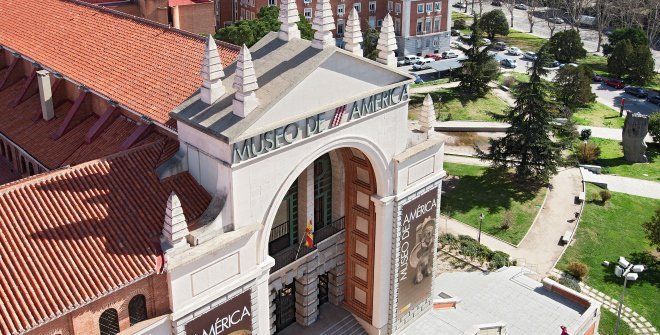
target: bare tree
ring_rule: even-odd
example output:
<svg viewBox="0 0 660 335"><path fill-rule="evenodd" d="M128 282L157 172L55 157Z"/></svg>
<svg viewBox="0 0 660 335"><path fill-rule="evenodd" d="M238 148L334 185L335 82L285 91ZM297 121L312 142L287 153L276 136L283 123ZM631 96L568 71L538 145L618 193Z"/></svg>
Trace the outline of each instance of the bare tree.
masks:
<svg viewBox="0 0 660 335"><path fill-rule="evenodd" d="M533 27L535 23L535 19L534 15L535 15L537 9L538 1L536 0L528 0L528 4L527 17L530 27L529 33L533 33Z"/></svg>
<svg viewBox="0 0 660 335"><path fill-rule="evenodd" d="M483 0L478 0L479 6L479 12L478 16L481 17L483 12Z"/></svg>
<svg viewBox="0 0 660 335"><path fill-rule="evenodd" d="M594 8L596 13L596 25L598 36L597 48L596 51L599 52L603 41L603 32L609 25L616 8L615 0L595 0Z"/></svg>
<svg viewBox="0 0 660 335"><path fill-rule="evenodd" d="M550 36L551 38L554 34L555 29L557 28L557 24L555 20L556 14L556 9L552 8L546 8L544 16L550 32Z"/></svg>
<svg viewBox="0 0 660 335"><path fill-rule="evenodd" d="M646 0L644 11L646 15L644 27L649 41L650 46L653 47L660 32L660 0Z"/></svg>
<svg viewBox="0 0 660 335"><path fill-rule="evenodd" d="M568 14L570 21L571 27L579 32L580 22L580 18L583 12L585 7L592 1L588 0L564 0L564 4Z"/></svg>
<svg viewBox="0 0 660 335"><path fill-rule="evenodd" d="M510 15L511 23L510 27L514 27L514 17L513 13L514 13L515 0L505 0L501 3L503 3L503 5L509 13Z"/></svg>

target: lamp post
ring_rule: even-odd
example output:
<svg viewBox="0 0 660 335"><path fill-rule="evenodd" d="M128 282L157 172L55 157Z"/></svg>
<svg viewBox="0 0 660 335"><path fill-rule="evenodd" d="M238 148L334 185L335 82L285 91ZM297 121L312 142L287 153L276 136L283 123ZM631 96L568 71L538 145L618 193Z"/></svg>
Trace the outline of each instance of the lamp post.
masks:
<svg viewBox="0 0 660 335"><path fill-rule="evenodd" d="M615 328L614 335L617 335L619 329L621 312L623 304L627 282L628 280L635 281L638 277L638 273L643 272L645 268L644 265L635 265L629 262L623 257L619 257L618 264L615 268L614 274L619 277L624 277L624 284L622 289L621 300L620 298L617 314L617 319Z"/></svg>
<svg viewBox="0 0 660 335"><path fill-rule="evenodd" d="M479 230L478 238L478 242L480 245L480 240L481 236L482 226L483 220L485 216L483 213L481 213L479 219L480 217Z"/></svg>

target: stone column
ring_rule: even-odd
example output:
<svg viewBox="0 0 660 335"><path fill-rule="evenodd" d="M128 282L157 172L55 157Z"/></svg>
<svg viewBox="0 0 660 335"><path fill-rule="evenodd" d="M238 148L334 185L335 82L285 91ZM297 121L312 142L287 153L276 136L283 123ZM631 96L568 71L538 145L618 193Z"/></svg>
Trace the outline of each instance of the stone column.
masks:
<svg viewBox="0 0 660 335"><path fill-rule="evenodd" d="M296 278L295 292L296 310L296 322L303 326L307 326L315 322L318 317L318 270L318 255L316 252L313 257L303 268L305 268L302 276Z"/></svg>

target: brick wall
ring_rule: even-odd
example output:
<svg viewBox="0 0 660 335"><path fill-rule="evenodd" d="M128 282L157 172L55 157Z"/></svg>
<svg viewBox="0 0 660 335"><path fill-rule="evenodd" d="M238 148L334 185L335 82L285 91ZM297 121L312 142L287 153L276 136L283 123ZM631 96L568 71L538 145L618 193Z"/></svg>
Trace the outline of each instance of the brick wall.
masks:
<svg viewBox="0 0 660 335"><path fill-rule="evenodd" d="M203 3L178 6L180 29L200 34L203 33L209 34L215 32L215 27L214 2L209 2L207 3Z"/></svg>

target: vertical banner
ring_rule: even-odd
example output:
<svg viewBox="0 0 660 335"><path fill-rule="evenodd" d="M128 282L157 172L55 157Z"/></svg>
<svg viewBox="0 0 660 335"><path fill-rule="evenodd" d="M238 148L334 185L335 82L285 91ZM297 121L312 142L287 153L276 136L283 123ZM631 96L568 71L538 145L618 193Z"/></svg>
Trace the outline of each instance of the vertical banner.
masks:
<svg viewBox="0 0 660 335"><path fill-rule="evenodd" d="M398 242L400 251L399 258L399 269L397 281L398 287L398 293L397 318L400 319L405 313L414 308L430 296L432 287L435 238L436 215L438 206L438 188L434 187L417 197L402 206L400 220L401 234Z"/></svg>
<svg viewBox="0 0 660 335"><path fill-rule="evenodd" d="M248 335L252 334L251 297L251 292L247 291L240 294L234 298L214 308L202 315L186 324L185 329L187 335Z"/></svg>

